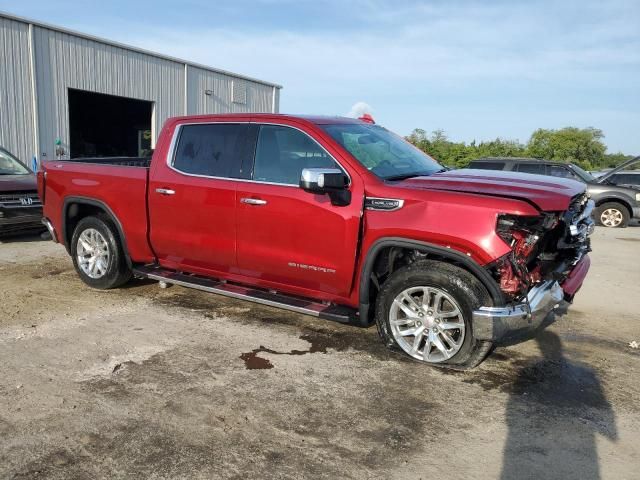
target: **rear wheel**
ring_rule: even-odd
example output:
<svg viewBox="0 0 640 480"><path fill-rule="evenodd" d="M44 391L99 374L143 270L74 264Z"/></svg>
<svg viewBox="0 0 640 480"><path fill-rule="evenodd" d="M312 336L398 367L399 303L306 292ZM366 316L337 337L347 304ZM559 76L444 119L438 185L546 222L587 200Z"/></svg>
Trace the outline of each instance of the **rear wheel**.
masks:
<svg viewBox="0 0 640 480"><path fill-rule="evenodd" d="M82 281L93 288L102 289L108 289L117 287L127 282L131 277L131 271L128 267L115 225L107 216L93 216L82 219L75 228L70 248L74 266Z"/></svg>
<svg viewBox="0 0 640 480"><path fill-rule="evenodd" d="M595 216L598 223L600 225L611 228L623 228L627 226L630 218L629 212L625 206L616 202L608 202L599 206L596 210Z"/></svg>
<svg viewBox="0 0 640 480"><path fill-rule="evenodd" d="M491 306L492 302L487 291L473 275L458 267L438 261L422 260L404 267L392 273L382 286L376 304L376 321L380 334L387 345L392 349L400 350L414 359L431 364L444 364L461 368L472 368L482 361L491 348L491 342L475 340L471 320L472 312L480 306Z"/></svg>

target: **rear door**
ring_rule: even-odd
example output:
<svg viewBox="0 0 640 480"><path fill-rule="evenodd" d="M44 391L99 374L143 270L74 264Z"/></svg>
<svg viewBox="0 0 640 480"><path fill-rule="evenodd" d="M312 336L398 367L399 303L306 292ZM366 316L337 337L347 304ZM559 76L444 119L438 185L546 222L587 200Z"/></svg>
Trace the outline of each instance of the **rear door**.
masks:
<svg viewBox="0 0 640 480"><path fill-rule="evenodd" d="M185 124L177 126L166 161L155 162L150 176L149 193L150 241L162 267L202 273L227 272L236 265L236 190L238 179L248 175L248 163L252 157L252 148L247 142L249 128L248 117L245 122L223 123L225 122Z"/></svg>
<svg viewBox="0 0 640 480"><path fill-rule="evenodd" d="M261 124L259 128L252 182L238 182L238 267L243 275L291 287L338 296L348 296L353 276L363 197L363 186L361 180L338 163L328 149L302 129L292 125L277 125ZM340 168L351 176L352 204L345 206L334 206L327 195L307 193L298 186L302 168Z"/></svg>

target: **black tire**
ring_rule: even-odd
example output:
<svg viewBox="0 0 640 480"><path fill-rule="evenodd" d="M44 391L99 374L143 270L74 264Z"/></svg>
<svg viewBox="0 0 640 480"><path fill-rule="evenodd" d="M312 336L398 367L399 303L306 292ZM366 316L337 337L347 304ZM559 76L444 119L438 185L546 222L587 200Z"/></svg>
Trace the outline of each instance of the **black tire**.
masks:
<svg viewBox="0 0 640 480"><path fill-rule="evenodd" d="M403 352L413 359L427 364L459 369L473 368L483 361L492 347L492 342L475 340L471 320L473 311L481 306L493 306L490 295L477 278L467 271L453 265L442 262L430 260L421 260L401 268L391 274L382 286L376 301L376 308L375 317L378 331L384 342L391 350ZM443 291L457 302L463 317L465 328L464 338L458 352L447 360L436 363L418 359L405 352L393 336L389 318L390 309L395 298L406 289L420 286L434 287Z"/></svg>
<svg viewBox="0 0 640 480"><path fill-rule="evenodd" d="M595 213L595 219L597 224L609 228L623 228L627 227L630 219L630 213L628 209L622 204L617 202L606 202L596 208ZM603 213L606 211L617 211L621 219L619 224L615 225L608 225L603 222Z"/></svg>
<svg viewBox="0 0 640 480"><path fill-rule="evenodd" d="M70 248L73 264L79 276L84 283L93 288L98 289L109 289L118 287L124 284L131 278L132 274L131 270L128 266L116 227L110 219L104 215L86 217L79 221L74 231L71 242ZM100 233L106 242L109 255L106 264L106 271L98 278L93 278L89 275L79 266L78 259L78 244L81 234L89 229L93 229Z"/></svg>

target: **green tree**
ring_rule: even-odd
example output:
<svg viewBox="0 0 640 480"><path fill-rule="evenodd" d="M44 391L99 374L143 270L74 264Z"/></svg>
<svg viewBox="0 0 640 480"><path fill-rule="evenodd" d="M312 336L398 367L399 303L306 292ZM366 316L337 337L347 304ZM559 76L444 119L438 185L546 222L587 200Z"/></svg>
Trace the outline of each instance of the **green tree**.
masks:
<svg viewBox="0 0 640 480"><path fill-rule="evenodd" d="M604 160L603 168L611 168L616 166L634 157L631 155L626 155L620 152L617 153L606 154ZM640 168L640 165L636 164L635 166L629 168L635 169Z"/></svg>
<svg viewBox="0 0 640 480"><path fill-rule="evenodd" d="M586 169L601 169L615 166L632 157L619 153L606 155L606 146L603 141L604 135L601 130L594 128L581 129L573 127L566 127L558 130L538 129L532 134L528 143L524 145L517 141L500 138L494 140L477 143L475 140L468 144L461 142L452 142L443 130L436 130L429 134L423 129L416 129L406 138L410 142L446 166L464 168L474 159L485 157L532 157L577 164Z"/></svg>
<svg viewBox="0 0 640 480"><path fill-rule="evenodd" d="M462 168L467 166L471 160L486 156L523 156L526 152L525 146L516 141L509 140L505 140L498 138L488 142L482 142L478 144L474 141L468 145L463 142L454 142L450 141L443 130L435 130L429 136L424 129L415 129L407 138L407 140L436 159L441 163L451 167Z"/></svg>
<svg viewBox="0 0 640 480"><path fill-rule="evenodd" d="M545 159L570 163L575 163L585 169L603 168L605 164L605 158L606 146L602 140L604 136L603 131L591 127L583 129L572 127L566 127L558 130L538 129L532 134L527 146L528 153L532 156Z"/></svg>

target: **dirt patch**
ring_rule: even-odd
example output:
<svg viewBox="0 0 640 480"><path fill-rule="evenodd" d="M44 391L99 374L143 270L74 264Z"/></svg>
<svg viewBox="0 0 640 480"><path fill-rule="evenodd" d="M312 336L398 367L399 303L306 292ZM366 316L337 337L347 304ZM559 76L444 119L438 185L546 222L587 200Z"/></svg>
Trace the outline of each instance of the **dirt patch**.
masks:
<svg viewBox="0 0 640 480"><path fill-rule="evenodd" d="M634 288L640 281L640 273L629 261L634 243L616 241L621 232L596 230L592 270L575 303L550 331L557 336L497 350L479 368L461 373L427 367L386 349L373 328L360 328L176 287L161 289L153 282L135 281L118 290L98 293L79 282L64 251L40 261L41 243L0 245L0 410L0 478L90 479L115 478L423 478L445 470L452 480L471 478L542 478L550 472L566 478L599 478L632 478L636 474L640 427L638 371L638 352L627 347L628 339L638 339ZM263 362L259 369L247 369L247 362Z"/></svg>
<svg viewBox="0 0 640 480"><path fill-rule="evenodd" d="M59 268L55 268L41 274L35 274L31 275L32 280L33 279L40 279L42 278L56 276L64 273L68 273L72 272L72 270Z"/></svg>

